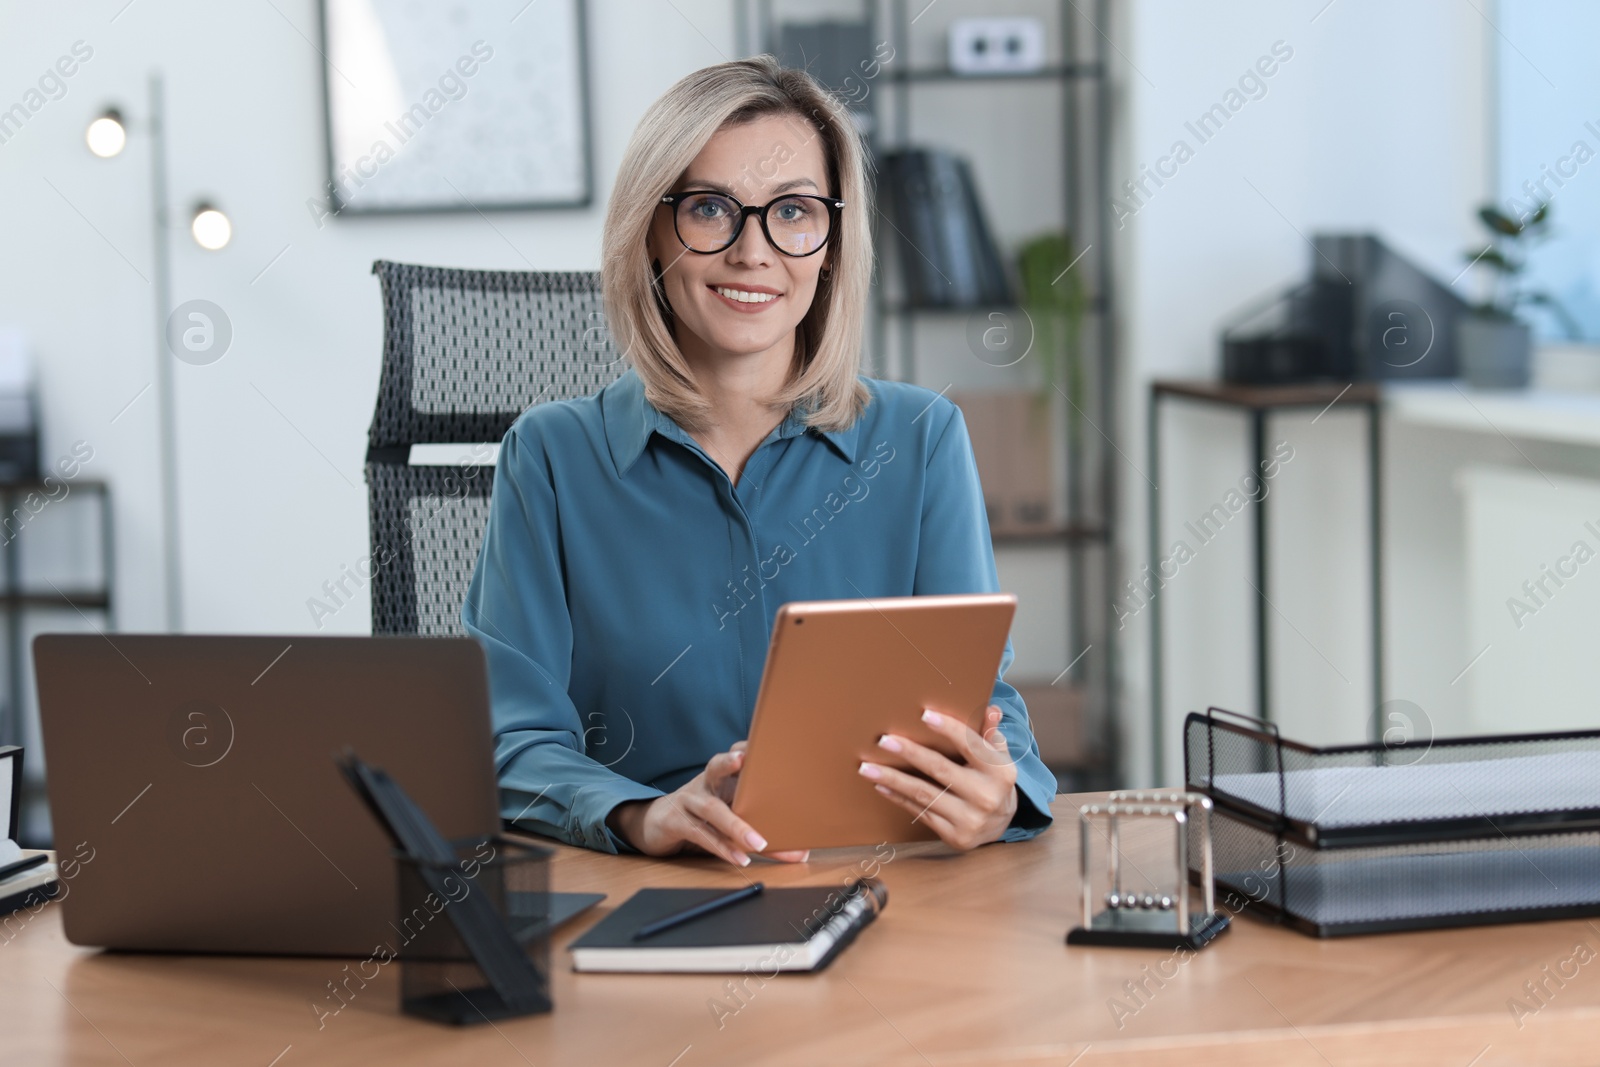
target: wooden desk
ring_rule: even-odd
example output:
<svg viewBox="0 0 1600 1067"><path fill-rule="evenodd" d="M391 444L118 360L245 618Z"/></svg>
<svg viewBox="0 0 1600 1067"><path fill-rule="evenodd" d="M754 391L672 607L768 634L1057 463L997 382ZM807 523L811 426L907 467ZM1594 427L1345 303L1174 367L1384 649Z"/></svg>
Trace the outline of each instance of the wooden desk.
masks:
<svg viewBox="0 0 1600 1067"><path fill-rule="evenodd" d="M730 976L573 974L564 947L594 919L587 916L562 929L552 950L556 1011L551 1015L462 1030L400 1017L396 965L390 964L320 1029L311 1002L321 1000L344 963L328 960L129 956L79 949L63 941L57 906L45 908L0 949L0 1064L200 1065L428 1064L694 1067L715 1064L868 1064L904 1067L954 1064L1201 1065L1575 1065L1600 1063L1600 922L1572 921L1318 941L1242 916L1216 944L1181 964L1167 952L1068 947L1062 942L1077 907L1075 810L1088 796L1061 796L1055 828L1030 843L990 846L964 856L930 845L899 848L881 870L891 898L884 915L824 973L744 980L748 994L729 996ZM709 860L654 861L561 848L553 870L557 889L607 891L609 907L644 885L739 884L742 876ZM803 867L761 866L768 884L841 883L873 860L873 849L831 851ZM1523 986L1572 956L1580 943L1586 959L1520 1027L1507 1005L1514 997L1535 1008ZM1128 828L1129 854L1154 870L1169 851ZM1127 990L1141 983L1150 991L1134 999ZM720 1028L710 1004L726 1006Z"/></svg>

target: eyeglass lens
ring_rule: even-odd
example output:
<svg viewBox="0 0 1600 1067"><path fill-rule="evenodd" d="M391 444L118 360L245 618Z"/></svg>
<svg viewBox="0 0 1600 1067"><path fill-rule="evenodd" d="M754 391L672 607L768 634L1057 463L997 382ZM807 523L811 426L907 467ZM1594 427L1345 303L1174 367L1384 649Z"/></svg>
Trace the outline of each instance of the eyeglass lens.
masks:
<svg viewBox="0 0 1600 1067"><path fill-rule="evenodd" d="M740 214L739 205L728 197L712 193L693 193L675 204L677 232L689 249L698 252L713 252L722 250L732 243ZM820 248L829 235L830 213L823 201L801 196L778 199L767 210L767 227L773 242L779 250L790 255L806 255Z"/></svg>

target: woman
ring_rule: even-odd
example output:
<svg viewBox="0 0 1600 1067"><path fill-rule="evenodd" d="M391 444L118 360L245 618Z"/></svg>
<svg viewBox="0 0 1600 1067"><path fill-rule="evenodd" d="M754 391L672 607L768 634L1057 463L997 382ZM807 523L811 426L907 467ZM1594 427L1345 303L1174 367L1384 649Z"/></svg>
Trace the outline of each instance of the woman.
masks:
<svg viewBox="0 0 1600 1067"><path fill-rule="evenodd" d="M497 462L487 531L461 617L488 655L503 815L529 829L600 850L666 855L692 847L744 866L767 842L729 808L777 607L786 601L997 591L998 584L978 477L962 415L946 398L916 386L860 377L862 330L873 256L862 144L846 111L810 78L765 56L710 67L683 78L645 113L625 153L605 221L602 276L608 327L631 367L595 396L532 406L506 433ZM937 714L928 721L968 755L961 763L899 736L880 742L939 784L870 761L859 768L882 795L958 849L1031 836L1048 826L1055 781L1040 761L1021 698L1002 678L1014 655L1008 640L982 735ZM805 853L774 853L769 859L803 861Z"/></svg>

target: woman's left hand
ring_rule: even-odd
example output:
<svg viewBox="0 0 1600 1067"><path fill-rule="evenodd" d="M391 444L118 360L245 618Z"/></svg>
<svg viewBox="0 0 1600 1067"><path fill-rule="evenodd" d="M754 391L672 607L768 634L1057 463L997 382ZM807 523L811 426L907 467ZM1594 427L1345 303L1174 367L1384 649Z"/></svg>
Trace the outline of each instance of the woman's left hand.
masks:
<svg viewBox="0 0 1600 1067"><path fill-rule="evenodd" d="M878 792L930 827L941 839L954 848L968 850L1000 838L1017 810L1016 767L998 727L1003 714L997 705L987 707L982 737L957 719L926 710L922 720L935 732L951 740L966 760L961 764L933 749L899 735L887 734L878 740L882 749L899 755L933 782L879 763L863 762L858 771L874 783Z"/></svg>

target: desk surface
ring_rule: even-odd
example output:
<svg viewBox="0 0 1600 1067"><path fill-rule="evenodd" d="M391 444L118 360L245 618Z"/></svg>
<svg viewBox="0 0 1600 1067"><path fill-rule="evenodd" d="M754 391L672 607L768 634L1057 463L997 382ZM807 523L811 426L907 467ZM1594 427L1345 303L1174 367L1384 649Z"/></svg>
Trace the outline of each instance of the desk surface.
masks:
<svg viewBox="0 0 1600 1067"><path fill-rule="evenodd" d="M1183 963L1166 951L1068 947L1062 941L1077 912L1076 810L1087 796L1061 796L1055 828L1033 841L955 855L938 844L828 851L802 867L761 866L768 884L842 884L880 857L891 900L882 917L825 972L729 985L738 976L574 974L564 949L599 913L564 926L552 947L554 1014L459 1030L399 1016L396 965L389 964L339 1012L320 1019L311 1006L341 974L344 961L118 955L80 949L63 941L58 906L46 907L0 943L0 1064L200 1065L407 1064L539 1065L884 1064L1224 1065L1592 1064L1600 1060L1600 922L1570 921L1319 941L1241 915L1219 942ZM644 885L737 885L743 876L710 860L615 857L560 847L553 871L556 889L611 893L606 909ZM1155 872L1170 852L1153 827L1125 829L1130 860ZM1545 986L1537 1001L1523 985Z"/></svg>

